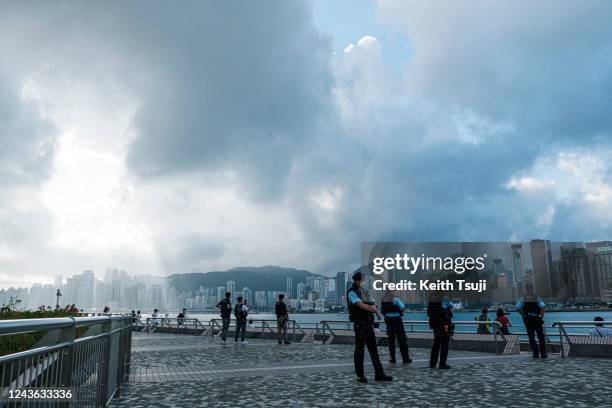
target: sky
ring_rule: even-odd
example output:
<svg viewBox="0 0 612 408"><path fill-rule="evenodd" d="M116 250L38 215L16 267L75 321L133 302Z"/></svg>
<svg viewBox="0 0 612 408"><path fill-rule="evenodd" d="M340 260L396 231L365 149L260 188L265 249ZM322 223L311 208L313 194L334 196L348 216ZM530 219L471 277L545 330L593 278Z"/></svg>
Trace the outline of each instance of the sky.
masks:
<svg viewBox="0 0 612 408"><path fill-rule="evenodd" d="M306 269L327 275L357 267L361 241L516 241L543 238L559 241L592 241L612 238L612 3L608 1L411 1L185 1L178 3L133 0L124 2L34 1L5 1L0 4L0 235L0 287L26 286L91 269L99 273L112 266L134 274L163 275L272 264Z"/></svg>

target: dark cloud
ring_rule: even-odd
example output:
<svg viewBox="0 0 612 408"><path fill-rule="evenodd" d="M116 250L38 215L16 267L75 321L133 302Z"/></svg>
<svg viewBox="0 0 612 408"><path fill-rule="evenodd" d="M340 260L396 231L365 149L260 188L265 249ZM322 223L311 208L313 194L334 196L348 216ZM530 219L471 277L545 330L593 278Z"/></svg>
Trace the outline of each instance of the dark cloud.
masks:
<svg viewBox="0 0 612 408"><path fill-rule="evenodd" d="M164 36L159 36L159 28L146 23L152 13L143 18L136 16L130 27L141 39L145 48L153 47L143 59L145 63L155 66L143 94L142 103L134 122L137 137L130 147L128 161L134 171L145 178L194 169L213 171L228 169L238 171L254 196L269 199L281 190L293 157L310 142L330 108L331 73L328 68L329 41L315 30L308 3L277 1L265 2L196 2L173 13L166 13L163 7L153 7L152 14L164 16Z"/></svg>
<svg viewBox="0 0 612 408"><path fill-rule="evenodd" d="M381 22L405 35L414 52L404 72L394 71L383 63L384 46L369 36L332 59L328 36L316 30L308 3L293 1L238 2L188 1L179 3L133 1L104 3L3 3L0 23L20 41L0 40L13 72L60 76L68 84L96 83L101 93L116 87L128 94L138 108L130 123L126 160L134 181L135 196L149 186L153 201L178 183L182 196L175 207L160 204L153 215L155 249L167 269L194 269L219 261L231 268L233 252L268 258L265 265L288 253L284 245L264 247L262 241L296 242L296 265L327 272L358 261L359 241L392 240L502 240L541 237L556 240L607 239L612 231L610 215L580 217L606 208L612 168L605 153L611 149L612 121L612 34L610 2L473 2L471 7L455 2L414 7L413 2L380 2ZM20 99L18 88L0 91L0 119L9 118L0 128L0 158L8 158L0 174L8 178L45 176L54 149L45 120ZM239 202L253 212L223 215L247 226L259 225L260 242L246 242L223 228L230 223L213 217L215 196L207 197L200 192L220 190L226 180L231 192L223 191L223 203ZM250 215L276 212L288 235L276 224L273 234ZM596 164L597 176L587 177L589 165L576 173L566 169L586 156ZM256 248L251 252L219 243L228 236L240 245ZM261 253L258 248L280 248L284 253ZM578 155L560 160L566 153L579 151ZM31 135L21 140L6 135Z"/></svg>
<svg viewBox="0 0 612 408"><path fill-rule="evenodd" d="M19 81L0 71L0 191L10 186L29 184L37 184L48 177L56 145L57 131L52 122L44 118L39 111L39 107L36 101L28 100L27 90L21 90Z"/></svg>

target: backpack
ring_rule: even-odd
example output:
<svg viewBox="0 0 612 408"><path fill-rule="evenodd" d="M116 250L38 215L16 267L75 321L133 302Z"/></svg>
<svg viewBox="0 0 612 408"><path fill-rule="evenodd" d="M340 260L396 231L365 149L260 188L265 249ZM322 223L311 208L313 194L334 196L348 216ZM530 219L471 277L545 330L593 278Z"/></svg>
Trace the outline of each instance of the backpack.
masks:
<svg viewBox="0 0 612 408"><path fill-rule="evenodd" d="M287 314L286 311L286 305L282 302L278 301L275 306L275 314L279 317L285 316Z"/></svg>
<svg viewBox="0 0 612 408"><path fill-rule="evenodd" d="M242 304L236 304L234 308L234 314L237 320L245 320L246 318L246 314L242 309Z"/></svg>

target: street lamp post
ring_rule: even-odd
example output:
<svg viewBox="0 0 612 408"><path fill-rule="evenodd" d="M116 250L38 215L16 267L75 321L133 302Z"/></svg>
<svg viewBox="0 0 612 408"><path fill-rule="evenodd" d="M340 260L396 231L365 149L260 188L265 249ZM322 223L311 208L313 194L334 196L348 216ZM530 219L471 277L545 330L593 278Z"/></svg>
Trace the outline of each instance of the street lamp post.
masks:
<svg viewBox="0 0 612 408"><path fill-rule="evenodd" d="M60 298L62 295L60 289L58 289L56 295L57 300L56 303L56 310L59 310L60 304Z"/></svg>

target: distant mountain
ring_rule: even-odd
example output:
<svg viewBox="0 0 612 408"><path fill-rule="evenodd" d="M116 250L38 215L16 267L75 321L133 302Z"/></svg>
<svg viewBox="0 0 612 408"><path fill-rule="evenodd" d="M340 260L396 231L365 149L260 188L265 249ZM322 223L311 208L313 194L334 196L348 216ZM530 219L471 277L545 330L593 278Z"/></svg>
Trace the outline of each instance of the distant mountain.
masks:
<svg viewBox="0 0 612 408"><path fill-rule="evenodd" d="M215 271L200 273L193 273L177 274L171 275L166 278L169 285L175 287L178 293L193 291L197 290L200 286L207 287L213 287L226 286L227 281L232 280L236 282L236 290L240 292L244 286L254 290L286 291L286 281L287 277L292 277L292 287L301 282L305 283L308 276L321 276L305 270L275 266L263 266L261 267L238 267L223 271Z"/></svg>

